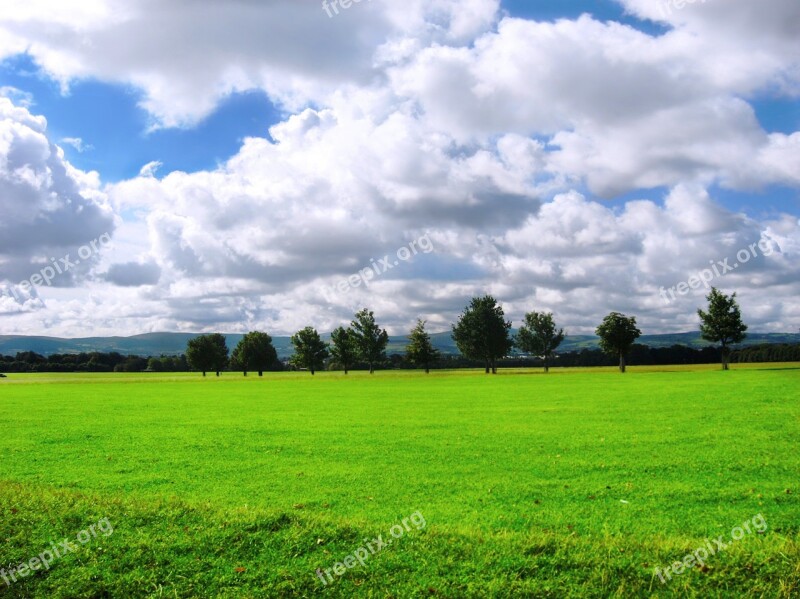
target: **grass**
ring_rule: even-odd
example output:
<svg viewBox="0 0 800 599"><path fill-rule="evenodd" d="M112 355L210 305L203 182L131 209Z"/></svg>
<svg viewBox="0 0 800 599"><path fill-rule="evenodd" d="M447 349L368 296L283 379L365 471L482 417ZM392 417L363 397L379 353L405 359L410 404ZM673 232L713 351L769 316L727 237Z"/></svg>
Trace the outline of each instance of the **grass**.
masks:
<svg viewBox="0 0 800 599"><path fill-rule="evenodd" d="M226 373L220 379L186 375L15 375L0 381L0 566L13 567L105 517L115 526L112 536L99 536L43 570L8 586L0 579L0 597L790 597L800 595L800 384L800 365L737 365L727 374L712 367L632 368L624 377L612 369L553 370L548 376L531 370L502 371L496 378L474 371L350 373L268 374L262 379ZM768 530L746 535L698 567L662 584L653 569L675 562L719 535L730 541L731 530L762 513ZM326 586L315 576L379 535L391 540L390 529L418 511L425 521Z"/></svg>

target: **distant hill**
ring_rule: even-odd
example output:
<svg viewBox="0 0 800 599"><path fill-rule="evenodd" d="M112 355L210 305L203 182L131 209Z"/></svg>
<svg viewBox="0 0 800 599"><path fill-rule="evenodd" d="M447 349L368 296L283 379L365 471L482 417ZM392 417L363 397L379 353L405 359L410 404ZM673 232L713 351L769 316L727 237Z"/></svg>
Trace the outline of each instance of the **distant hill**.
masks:
<svg viewBox="0 0 800 599"><path fill-rule="evenodd" d="M13 355L19 352L31 351L47 356L54 354L71 354L85 352L117 352L124 355L157 356L162 355L178 355L184 352L188 341L198 334L180 333L150 333L128 337L95 337L74 339L38 336L0 336L0 355ZM697 348L710 345L701 339L698 331L674 334L643 335L638 342L653 347L667 347L678 344ZM782 333L749 333L744 345L767 343L800 343L800 334ZM559 352L565 352L596 348L598 344L598 337L587 335L568 336L559 348ZM436 348L446 354L457 354L458 352L449 332L431 334L432 341ZM273 342L280 357L285 358L293 353L289 336L273 337ZM408 340L406 336L400 336L389 339L388 353L403 353ZM232 349L242 339L242 334L226 334L228 347ZM330 335L326 334L322 338L329 339Z"/></svg>
<svg viewBox="0 0 800 599"><path fill-rule="evenodd" d="M699 332L686 332L684 333L648 335L642 335L638 341L639 344L645 345L656 348L668 347L675 345L683 345L695 348L700 348L712 345L702 339ZM800 334L782 333L748 333L748 337L742 345L755 345L765 343L800 343ZM559 348L559 352L579 351L583 349L593 349L599 346L598 337L591 335L573 335L566 337ZM443 353L457 354L458 350L449 332L431 334L432 344ZM403 352L408 341L406 337L395 337L390 339L389 348L389 353ZM516 330L512 329L512 333L516 334Z"/></svg>

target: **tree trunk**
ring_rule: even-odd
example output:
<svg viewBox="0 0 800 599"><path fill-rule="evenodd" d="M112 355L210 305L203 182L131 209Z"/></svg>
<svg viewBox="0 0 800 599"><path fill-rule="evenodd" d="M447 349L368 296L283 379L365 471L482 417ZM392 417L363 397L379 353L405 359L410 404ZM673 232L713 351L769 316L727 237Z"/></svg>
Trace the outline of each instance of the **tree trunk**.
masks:
<svg viewBox="0 0 800 599"><path fill-rule="evenodd" d="M216 371L216 377L219 377L220 376L220 372L218 371Z"/></svg>
<svg viewBox="0 0 800 599"><path fill-rule="evenodd" d="M344 374L347 375L348 373L348 369L345 365L344 372Z"/></svg>
<svg viewBox="0 0 800 599"><path fill-rule="evenodd" d="M203 371L202 376L205 377L206 377L206 371Z"/></svg>
<svg viewBox="0 0 800 599"><path fill-rule="evenodd" d="M374 368L373 364L370 363L369 368L369 374L374 374Z"/></svg>
<svg viewBox="0 0 800 599"><path fill-rule="evenodd" d="M310 369L311 375L313 376L315 375L315 371L312 367L312 369Z"/></svg>
<svg viewBox="0 0 800 599"><path fill-rule="evenodd" d="M247 371L243 371L243 376L246 377L247 377L247 373L248 375Z"/></svg>
<svg viewBox="0 0 800 599"><path fill-rule="evenodd" d="M496 375L497 373L497 369L496 360L494 359L492 359L492 374Z"/></svg>
<svg viewBox="0 0 800 599"><path fill-rule="evenodd" d="M626 364L625 355L621 353L620 354L620 361L619 368L621 373L625 373L626 371Z"/></svg>
<svg viewBox="0 0 800 599"><path fill-rule="evenodd" d="M490 362L487 358L485 368L485 374L489 374L490 372Z"/></svg>
<svg viewBox="0 0 800 599"><path fill-rule="evenodd" d="M259 370L258 372L258 376L261 377L263 377L263 371Z"/></svg>
<svg viewBox="0 0 800 599"><path fill-rule="evenodd" d="M425 369L425 373L428 374L429 374L429 369L427 366Z"/></svg>
<svg viewBox="0 0 800 599"><path fill-rule="evenodd" d="M549 372L549 368L548 359L546 355L544 358L544 369L545 373L547 373Z"/></svg>
<svg viewBox="0 0 800 599"><path fill-rule="evenodd" d="M725 371L729 370L729 361L730 357L728 349L724 344L721 349L722 370Z"/></svg>

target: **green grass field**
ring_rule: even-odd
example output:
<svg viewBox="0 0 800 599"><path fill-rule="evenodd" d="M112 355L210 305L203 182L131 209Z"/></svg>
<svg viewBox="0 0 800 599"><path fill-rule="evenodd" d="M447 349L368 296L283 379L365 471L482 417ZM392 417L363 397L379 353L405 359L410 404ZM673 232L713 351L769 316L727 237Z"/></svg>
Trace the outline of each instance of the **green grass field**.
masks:
<svg viewBox="0 0 800 599"><path fill-rule="evenodd" d="M714 367L631 368L624 376L612 369L505 371L494 377L473 371L351 373L269 374L262 378L226 373L219 379L188 375L14 375L0 381L0 564L7 571L106 518L114 534L98 534L42 569L7 585L0 577L1 597L798 597L800 587L800 364L735 366L727 374ZM730 546L663 584L655 573L721 535ZM334 565L380 535L391 543L337 576ZM761 514L767 527L732 541L731 531ZM395 539L390 532L405 519L407 525Z"/></svg>

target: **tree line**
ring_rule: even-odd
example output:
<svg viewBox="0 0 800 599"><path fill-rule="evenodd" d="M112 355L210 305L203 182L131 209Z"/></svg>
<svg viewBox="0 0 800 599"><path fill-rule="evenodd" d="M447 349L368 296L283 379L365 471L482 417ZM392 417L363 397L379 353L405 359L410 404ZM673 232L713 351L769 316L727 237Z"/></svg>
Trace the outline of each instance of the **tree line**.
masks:
<svg viewBox="0 0 800 599"><path fill-rule="evenodd" d="M314 327L306 327L291 336L291 342L294 348L294 354L289 361L290 366L309 371L313 375L323 367L330 356L346 373L358 362L366 363L371 374L380 365L386 361L386 348L389 339L388 333L377 325L373 312L364 308L357 313L349 328L339 327L331 333L331 344L325 343ZM206 376L207 372L215 372L217 376L229 365L232 370L240 370L246 377L249 372L257 372L260 377L266 369L277 361L277 353L273 345L271 336L263 332L255 331L246 334L234 349L230 357L225 337L218 333L200 336L190 340L187 345L186 357L191 367ZM431 359L439 353L431 346L430 338L424 331L424 323L418 323L428 358L414 351L414 338L408 352L410 358ZM428 368L429 361L424 364Z"/></svg>
<svg viewBox="0 0 800 599"><path fill-rule="evenodd" d="M185 355L153 357L96 352L76 354L55 354L46 356L33 352L19 352L15 355L0 355L0 371L9 373L128 372L192 372ZM697 364L719 363L721 359L719 347L695 348L678 344L668 347L652 347L634 343L629 351L627 362L630 366ZM745 347L731 351L730 364L752 362L800 362L800 344L784 343L771 343ZM610 366L617 364L616 358L597 348L586 348L555 354L549 364L550 367L587 367ZM483 362L469 359L459 354L440 354L430 365L431 369L454 369L483 367ZM544 363L540 356L512 355L497 361L497 365L502 368L543 367ZM417 365L409 361L405 353L390 353L380 367L397 370L418 369ZM295 369L289 362L278 360L266 370L271 372ZM340 370L340 365L330 358L325 365L326 370ZM350 368L362 370L369 369L367 365L359 361Z"/></svg>
<svg viewBox="0 0 800 599"><path fill-rule="evenodd" d="M73 354L53 354L46 356L31 351L17 352L14 356L0 355L0 371L17 373L32 372L138 372L146 371L159 372L187 372L191 370L185 355L175 356L145 357L134 355L124 355L117 352L85 352Z"/></svg>
<svg viewBox="0 0 800 599"><path fill-rule="evenodd" d="M452 337L464 358L481 363L487 373L497 374L498 365L516 346L521 352L540 358L547 373L557 349L565 337L564 328L558 328L551 313L533 311L525 315L523 324L514 337L511 333L512 323L506 320L502 306L490 294L473 298L452 327ZM386 349L389 338L387 332L377 324L373 312L365 308L357 313L349 327L340 327L333 331L330 344L324 342L314 327L306 327L290 338L295 351L289 363L312 374L323 368L329 357L346 374L358 360L367 364L370 373L387 360ZM186 354L190 367L203 373L214 372L218 375L229 363L232 369L241 370L246 377L248 371L258 371L259 375L277 356L269 335L262 332L252 332L244 336L229 359L225 338L220 334L203 335L189 341ZM719 345L719 354L723 369L729 369L731 346L744 340L747 327L742 320L735 292L730 298L713 287L708 296L708 311L699 310L701 336L706 340ZM596 329L601 350L617 359L620 371L625 373L628 355L641 333L634 317L611 311ZM427 373L440 356L432 344L423 319L411 330L405 358Z"/></svg>
<svg viewBox="0 0 800 599"><path fill-rule="evenodd" d="M21 352L13 356L0 356L0 370L7 372L169 372L195 371L220 373L224 370L259 373L289 368L307 370L312 374L324 368L348 371L363 367L372 373L378 367L401 368L440 368L483 367L487 373L495 373L500 366L539 366L548 371L551 366L606 366L617 363L623 373L628 363L636 365L722 363L725 369L730 362L772 361L800 361L800 344L789 344L752 346L732 351L730 346L743 340L746 332L734 294L729 297L712 288L707 311L699 310L702 337L720 346L697 349L677 345L669 348L652 348L635 343L642 332L636 327L636 319L617 312L608 314L596 329L601 348L556 353L566 334L556 324L552 313L534 311L526 314L517 335L511 335L511 321L506 321L502 307L491 295L473 298L451 329L460 356L443 355L433 347L425 322L419 319L411 331L405 353L387 356L388 333L376 323L373 312L365 309L358 312L349 326L336 328L327 344L313 327L305 327L290 338L295 353L285 365L279 360L270 335L257 331L246 334L231 353L222 334L202 335L190 340L185 355L144 358L113 353L55 354L47 357L31 352ZM523 355L510 356L513 347Z"/></svg>

